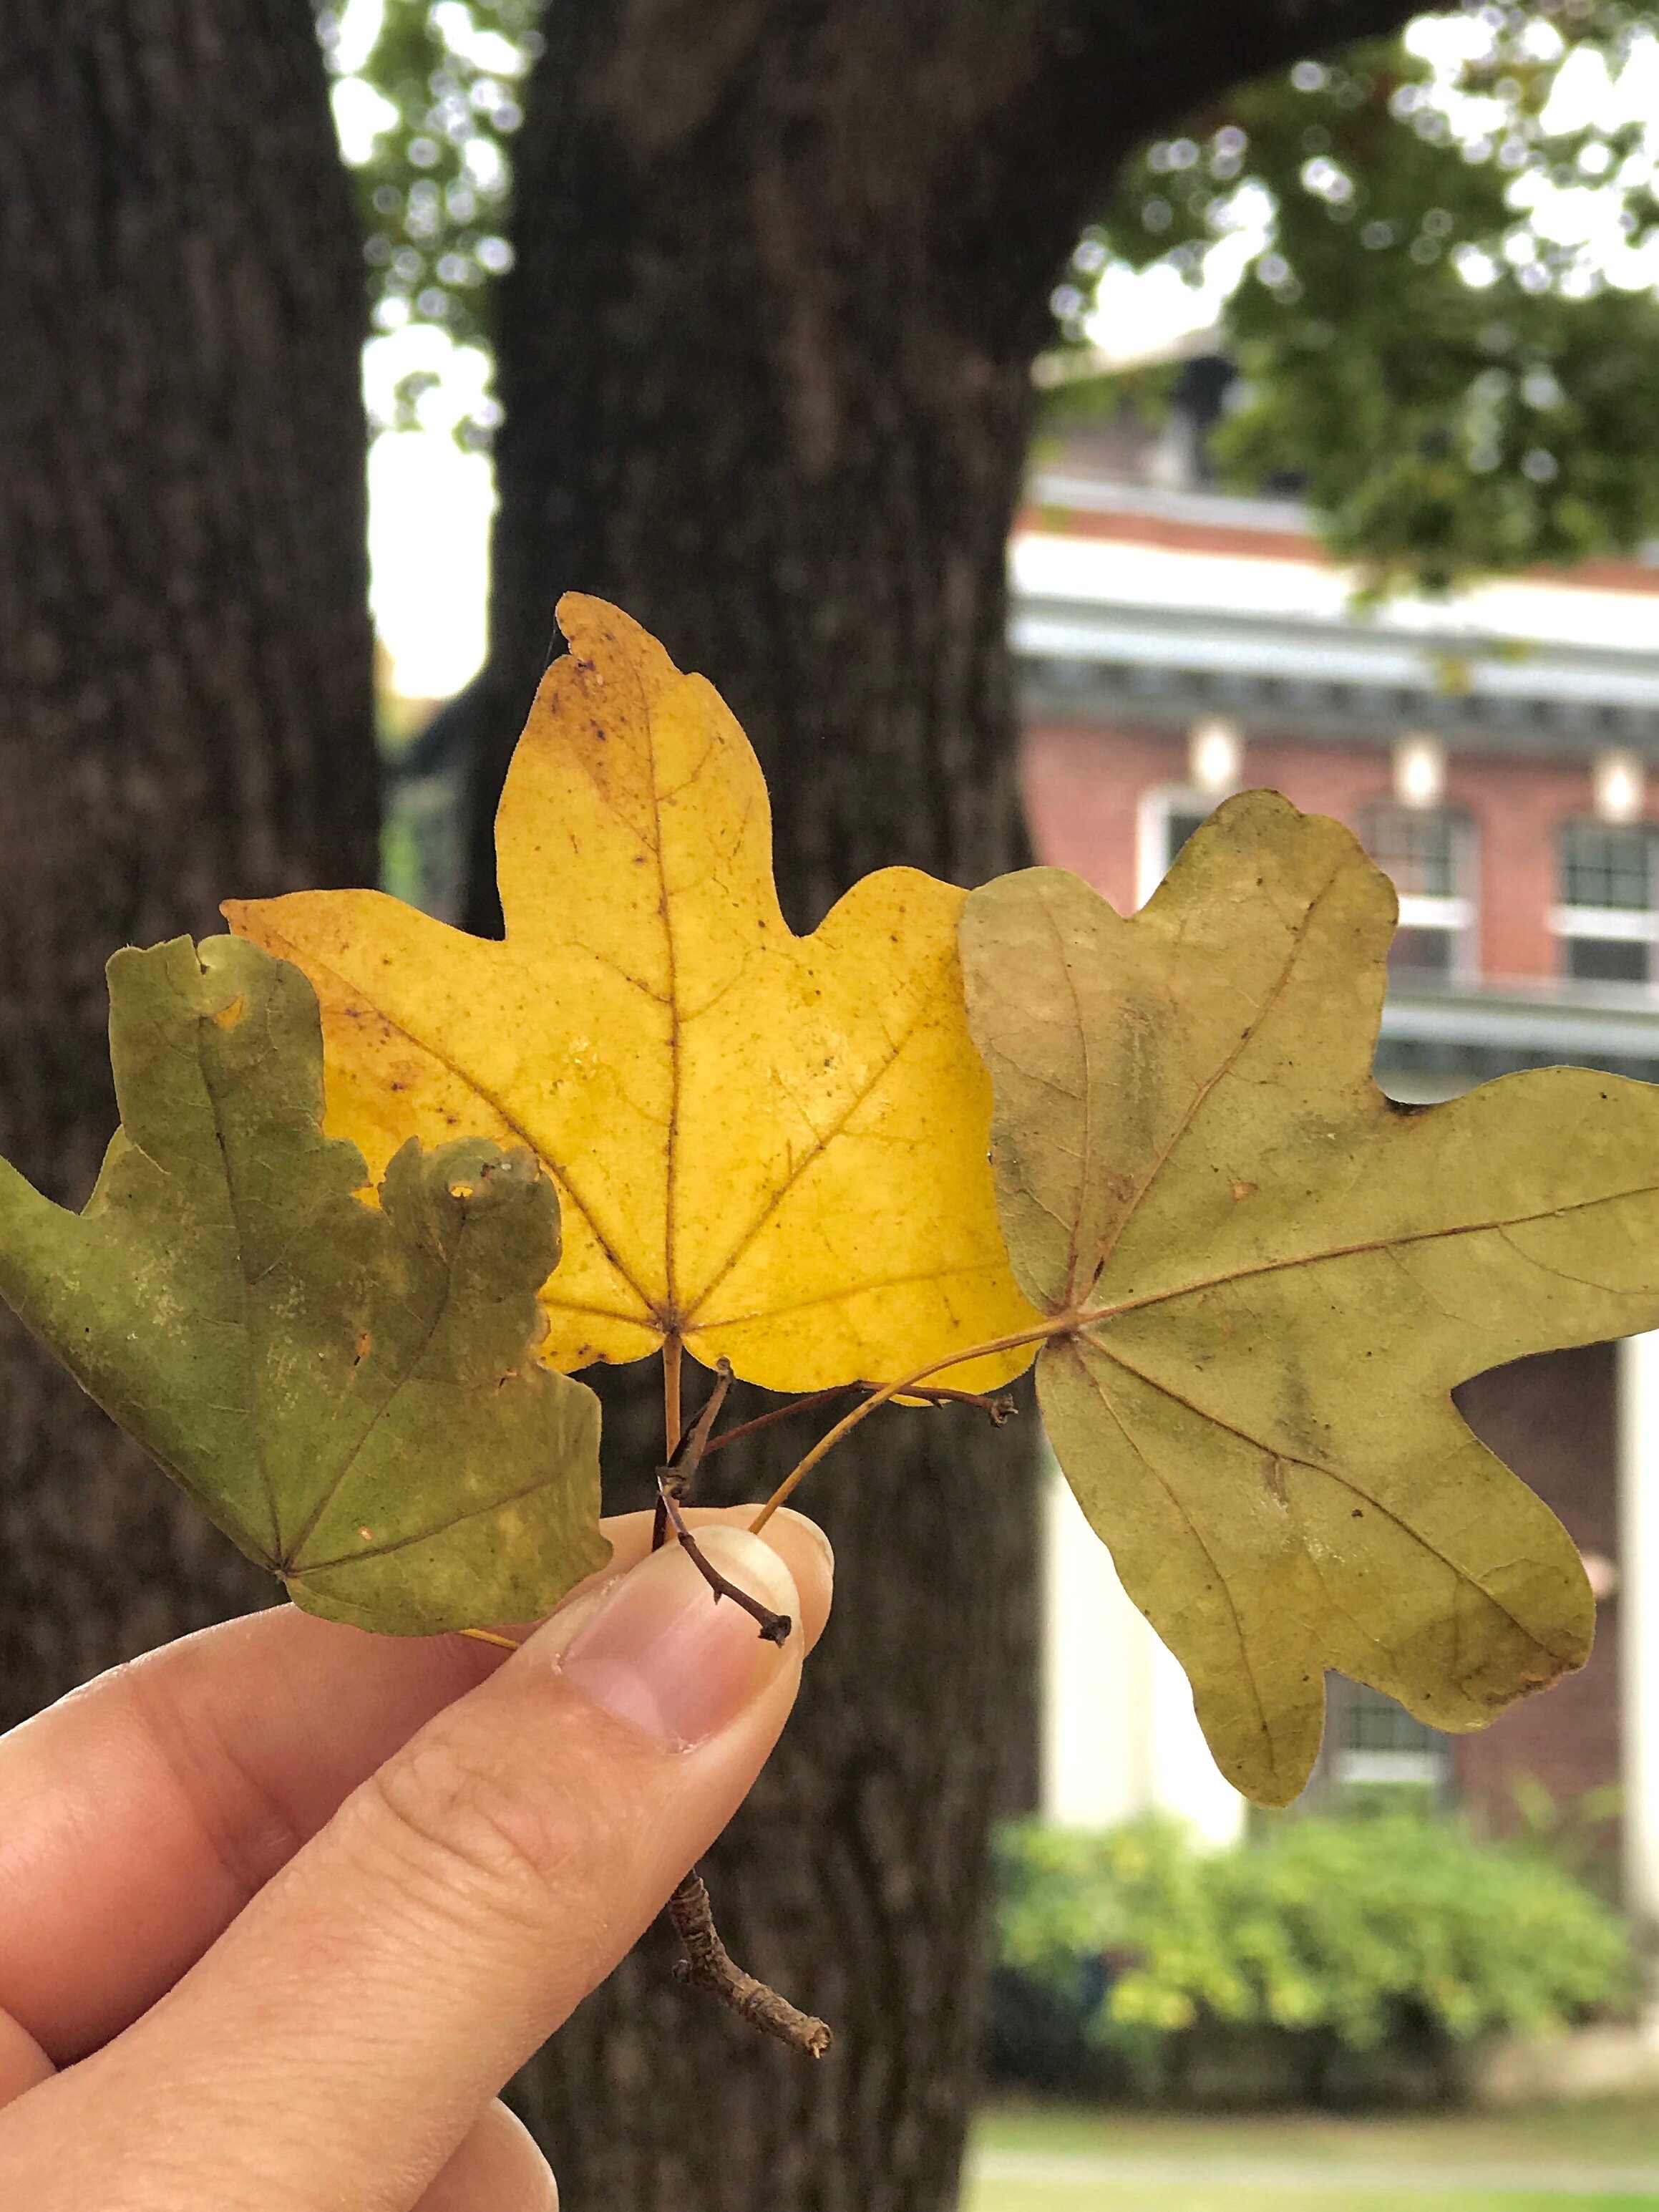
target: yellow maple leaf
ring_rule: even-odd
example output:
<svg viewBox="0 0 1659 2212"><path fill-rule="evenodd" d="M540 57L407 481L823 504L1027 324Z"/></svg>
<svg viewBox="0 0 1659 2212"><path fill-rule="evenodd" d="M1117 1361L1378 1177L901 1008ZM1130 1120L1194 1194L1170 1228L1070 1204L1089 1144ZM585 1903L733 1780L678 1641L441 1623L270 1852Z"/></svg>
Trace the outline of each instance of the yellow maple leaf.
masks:
<svg viewBox="0 0 1659 2212"><path fill-rule="evenodd" d="M884 870L857 884L811 935L797 939L783 921L772 876L769 804L753 750L710 684L682 674L648 633L604 602L570 594L557 612L572 651L548 671L509 771L496 825L505 942L478 940L374 891L310 892L224 907L234 929L304 969L324 1010L328 1130L358 1145L374 1176L410 1134L434 1143L463 1133L532 1147L557 1183L565 1257L544 1288L550 1362L565 1369L640 1358L669 1339L766 1387L793 1392L890 1376L1031 1325L1000 1243L988 1162L990 1084L967 1030L955 938L964 893L909 869ZM1030 1350L966 1365L951 1380L988 1388L1025 1364Z"/></svg>

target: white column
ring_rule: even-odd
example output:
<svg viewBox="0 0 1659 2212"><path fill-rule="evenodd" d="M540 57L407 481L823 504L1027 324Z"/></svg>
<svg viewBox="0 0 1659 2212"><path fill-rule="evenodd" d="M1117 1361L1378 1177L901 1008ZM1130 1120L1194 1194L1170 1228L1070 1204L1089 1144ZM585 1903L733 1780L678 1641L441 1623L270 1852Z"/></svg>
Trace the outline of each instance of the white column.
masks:
<svg viewBox="0 0 1659 2212"><path fill-rule="evenodd" d="M1057 1468L1048 1479L1044 1504L1044 1629L1042 1665L1042 1808L1046 1819L1065 1826L1100 1828L1154 1808L1178 1814L1212 1844L1232 1842L1243 1830L1245 1802L1218 1771L1200 1732L1182 1668L1126 1596L1105 1546L1095 1536Z"/></svg>
<svg viewBox="0 0 1659 2212"><path fill-rule="evenodd" d="M1625 1340L1618 1347L1619 1478L1619 1613L1622 1691L1622 1796L1626 1904L1642 1919L1659 1923L1659 1331Z"/></svg>

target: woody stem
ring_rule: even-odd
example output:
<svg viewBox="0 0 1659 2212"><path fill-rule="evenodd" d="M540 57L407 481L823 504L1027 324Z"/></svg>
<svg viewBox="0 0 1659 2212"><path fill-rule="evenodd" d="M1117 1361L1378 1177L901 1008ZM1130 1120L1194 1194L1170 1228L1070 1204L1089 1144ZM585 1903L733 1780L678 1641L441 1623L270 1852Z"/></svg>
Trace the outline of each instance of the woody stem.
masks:
<svg viewBox="0 0 1659 2212"><path fill-rule="evenodd" d="M1047 1340L1074 1327L1077 1317L1067 1313L1039 1328L994 1340L929 1364L878 1388L828 1431L778 1486L750 1525L752 1533L758 1533L802 1480L831 1449L878 1407L928 1381L933 1376L976 1359Z"/></svg>

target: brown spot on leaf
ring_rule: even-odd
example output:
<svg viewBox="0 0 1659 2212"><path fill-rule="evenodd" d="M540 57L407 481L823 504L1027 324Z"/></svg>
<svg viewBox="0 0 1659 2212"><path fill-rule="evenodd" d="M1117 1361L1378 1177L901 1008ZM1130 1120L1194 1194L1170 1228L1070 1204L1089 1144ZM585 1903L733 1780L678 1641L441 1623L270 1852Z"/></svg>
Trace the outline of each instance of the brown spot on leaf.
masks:
<svg viewBox="0 0 1659 2212"><path fill-rule="evenodd" d="M1230 1184L1231 1194L1235 1201L1238 1201L1254 1194L1259 1186L1249 1181L1235 1180Z"/></svg>

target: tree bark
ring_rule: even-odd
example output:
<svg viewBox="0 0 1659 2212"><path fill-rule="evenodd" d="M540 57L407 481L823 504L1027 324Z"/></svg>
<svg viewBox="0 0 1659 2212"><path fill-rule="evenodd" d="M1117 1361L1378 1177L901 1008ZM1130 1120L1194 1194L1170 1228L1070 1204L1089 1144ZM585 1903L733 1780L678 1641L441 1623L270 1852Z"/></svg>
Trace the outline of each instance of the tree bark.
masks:
<svg viewBox="0 0 1659 2212"><path fill-rule="evenodd" d="M288 0L11 0L0 90L0 1150L60 1201L82 1203L113 1126L102 965L119 945L217 930L220 896L374 879L376 820L359 368L364 290L310 9ZM161 1639L260 1601L259 1578L0 1311L0 1726L17 1719L91 1673Z"/></svg>
<svg viewBox="0 0 1659 2212"><path fill-rule="evenodd" d="M506 756L549 648L554 599L571 586L614 598L722 690L754 741L771 784L781 890L795 927L811 927L859 873L900 861L966 884L1023 861L1003 569L1030 419L1029 363L1049 330L1047 295L1118 162L1140 138L1245 76L1404 20L1399 0L1272 0L1248 9L1200 0L1139 8L1015 0L550 0L519 153L515 248L497 326L503 404L487 722L474 805L473 926L495 926L488 832ZM879 1437L826 1468L802 1503L823 1517L841 1563L837 1613L780 1756L710 1864L716 1911L738 1960L838 2028L840 2050L816 2070L744 2034L667 1983L660 1957L637 1956L550 2046L520 2091L582 2212L708 2208L925 2212L952 2203L979 2033L987 1833L1032 1657L1035 1430L983 1434L964 1416L893 1413ZM652 1405L620 1376L608 1391L612 1456L647 1468L657 1452ZM741 1469L717 1462L725 1494L757 1496L790 1454L769 1437Z"/></svg>

